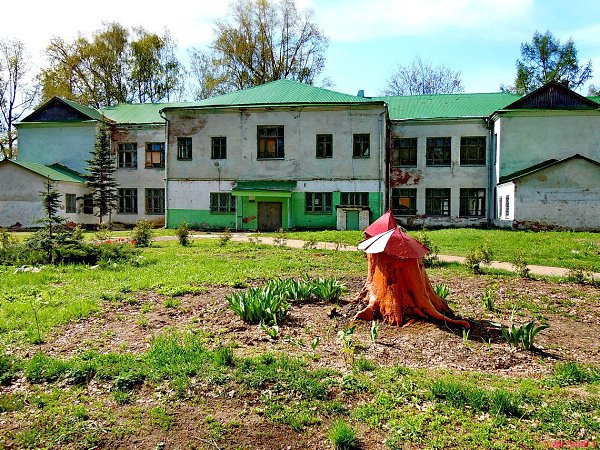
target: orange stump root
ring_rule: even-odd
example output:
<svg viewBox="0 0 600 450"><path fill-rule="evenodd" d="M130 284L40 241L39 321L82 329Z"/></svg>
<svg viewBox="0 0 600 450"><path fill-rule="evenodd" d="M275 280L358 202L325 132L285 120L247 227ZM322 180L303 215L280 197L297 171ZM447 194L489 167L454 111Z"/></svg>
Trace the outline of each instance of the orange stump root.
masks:
<svg viewBox="0 0 600 450"><path fill-rule="evenodd" d="M368 254L369 270L367 282L357 297L368 305L356 314L355 319L373 320L375 314L380 314L385 322L395 325L401 325L406 319L418 317L435 320L461 326L465 328L471 328L467 321L456 319L445 301L436 294L432 287L422 262L420 259L406 259L402 260L383 253Z"/></svg>

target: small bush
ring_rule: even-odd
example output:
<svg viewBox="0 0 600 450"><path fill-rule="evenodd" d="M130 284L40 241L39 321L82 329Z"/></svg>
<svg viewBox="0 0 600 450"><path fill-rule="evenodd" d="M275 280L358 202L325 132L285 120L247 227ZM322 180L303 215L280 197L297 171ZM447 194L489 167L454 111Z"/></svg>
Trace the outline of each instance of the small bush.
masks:
<svg viewBox="0 0 600 450"><path fill-rule="evenodd" d="M467 254L466 259L466 263L469 268L476 274L482 274L483 272L481 266L483 264L488 264L492 261L493 255L493 251L490 246L487 242L479 246L475 247Z"/></svg>
<svg viewBox="0 0 600 450"><path fill-rule="evenodd" d="M223 232L219 238L219 242L220 246L225 247L223 246L227 245L232 238L232 236L231 232L229 228L225 228Z"/></svg>
<svg viewBox="0 0 600 450"><path fill-rule="evenodd" d="M451 292L449 287L445 284L435 284L434 289L435 293L443 300L444 300L449 296L450 292Z"/></svg>
<svg viewBox="0 0 600 450"><path fill-rule="evenodd" d="M429 249L429 253L423 257L423 262L426 267L432 267L438 263L439 263L439 254L440 248L432 242L427 232L426 228L424 228L418 232L415 237L422 244Z"/></svg>
<svg viewBox="0 0 600 450"><path fill-rule="evenodd" d="M112 233L111 229L110 224L106 223L101 223L97 225L95 235L95 239L101 241L107 240L111 238Z"/></svg>
<svg viewBox="0 0 600 450"><path fill-rule="evenodd" d="M344 421L341 420L334 423L331 427L328 433L328 438L332 444L335 450L353 450L359 448L359 443L356 432Z"/></svg>
<svg viewBox="0 0 600 450"><path fill-rule="evenodd" d="M178 238L180 245L184 246L188 246L190 243L190 229L188 226L187 221L183 220L177 229L175 233Z"/></svg>
<svg viewBox="0 0 600 450"><path fill-rule="evenodd" d="M520 251L512 262L512 264L519 276L523 278L529 278L530 274L530 269L523 253Z"/></svg>
<svg viewBox="0 0 600 450"><path fill-rule="evenodd" d="M580 284L589 284L587 283L593 284L594 281L591 269L590 271L580 267L569 269L567 276L568 281Z"/></svg>
<svg viewBox="0 0 600 450"><path fill-rule="evenodd" d="M153 227L152 223L143 219L137 222L132 234L132 238L134 242L137 247L148 247L151 245L151 241L153 237Z"/></svg>

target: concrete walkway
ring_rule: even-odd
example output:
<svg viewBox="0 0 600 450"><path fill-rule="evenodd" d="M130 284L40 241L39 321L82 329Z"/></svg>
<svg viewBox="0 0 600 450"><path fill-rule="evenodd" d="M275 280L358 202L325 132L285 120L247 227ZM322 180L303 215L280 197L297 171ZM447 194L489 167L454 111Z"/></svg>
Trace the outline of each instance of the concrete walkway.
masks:
<svg viewBox="0 0 600 450"><path fill-rule="evenodd" d="M302 240L290 239L286 239L281 243L276 237L268 236L254 236L244 233L231 233L231 241L248 242L253 241L267 245L281 245L293 248L307 248L307 242ZM569 269L557 267L534 265L527 265L532 275L546 276L565 277L569 274ZM359 251L355 246L326 242L315 242L310 248L327 250L350 251ZM484 267L516 272L515 268L512 264L507 262L494 261ZM444 255L438 255L440 261L445 262L454 262L464 264L466 259L460 256ZM210 234L195 234L190 237L194 239L210 238L214 239L221 238L222 234ZM176 237L163 236L155 240L174 240ZM600 280L600 273L592 273L594 280Z"/></svg>

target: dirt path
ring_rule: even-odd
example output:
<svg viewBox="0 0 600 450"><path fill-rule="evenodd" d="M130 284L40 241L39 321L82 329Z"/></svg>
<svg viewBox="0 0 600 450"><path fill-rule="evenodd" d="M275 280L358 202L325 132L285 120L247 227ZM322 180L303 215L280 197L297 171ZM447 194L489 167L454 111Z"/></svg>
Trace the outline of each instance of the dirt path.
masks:
<svg viewBox="0 0 600 450"><path fill-rule="evenodd" d="M569 269L559 267L555 267L536 265L528 265L531 275L565 277L569 274ZM293 248L306 248L307 242L302 240L288 239L281 241L277 238L264 236L258 237L254 237L251 239L258 239L262 244L271 245L282 245ZM346 251L358 251L356 247L348 245L328 242L317 242L310 246L315 249ZM498 261L493 261L485 267L515 272L515 268L511 263ZM441 262L455 262L464 264L466 259L465 257L449 255L438 255ZM245 233L232 233L232 240L240 242L250 242L251 236ZM190 237L196 239L208 238L211 239L221 238L221 234L195 234ZM158 241L176 240L175 236L162 236L154 239ZM600 280L600 273L592 273L594 280Z"/></svg>

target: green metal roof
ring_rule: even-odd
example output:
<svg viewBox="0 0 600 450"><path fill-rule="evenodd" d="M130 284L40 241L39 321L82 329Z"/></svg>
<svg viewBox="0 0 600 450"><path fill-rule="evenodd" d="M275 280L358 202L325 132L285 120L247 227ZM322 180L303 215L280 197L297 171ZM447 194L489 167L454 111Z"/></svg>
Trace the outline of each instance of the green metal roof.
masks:
<svg viewBox="0 0 600 450"><path fill-rule="evenodd" d="M13 163L53 181L60 181L80 183L85 183L87 180L81 176L81 175L65 166L56 163L51 165L45 165L38 163L19 160L6 160L2 162L4 163L8 162Z"/></svg>
<svg viewBox="0 0 600 450"><path fill-rule="evenodd" d="M282 79L257 86L192 103L184 104L175 104L172 108L184 107L200 108L204 107L245 106L270 106L293 105L318 105L377 103L381 101L337 92L290 80Z"/></svg>
<svg viewBox="0 0 600 450"><path fill-rule="evenodd" d="M264 180L259 181L237 181L235 187L231 190L236 191L276 191L291 192L296 187L297 183L296 181L282 181Z"/></svg>
<svg viewBox="0 0 600 450"><path fill-rule="evenodd" d="M391 120L432 119L469 118L488 117L493 113L520 98L517 94L505 93L486 93L464 94L446 94L403 96L374 97L373 99L384 101L388 104L389 116Z"/></svg>
<svg viewBox="0 0 600 450"><path fill-rule="evenodd" d="M106 118L117 123L126 124L152 124L157 123L164 124L165 120L160 116L159 111L164 108L169 107L182 107L189 103L180 102L178 103L154 103L132 104L123 103L108 107L105 107L99 110Z"/></svg>
<svg viewBox="0 0 600 450"><path fill-rule="evenodd" d="M591 100L599 104L600 104L600 96L589 96L591 97L587 97Z"/></svg>

